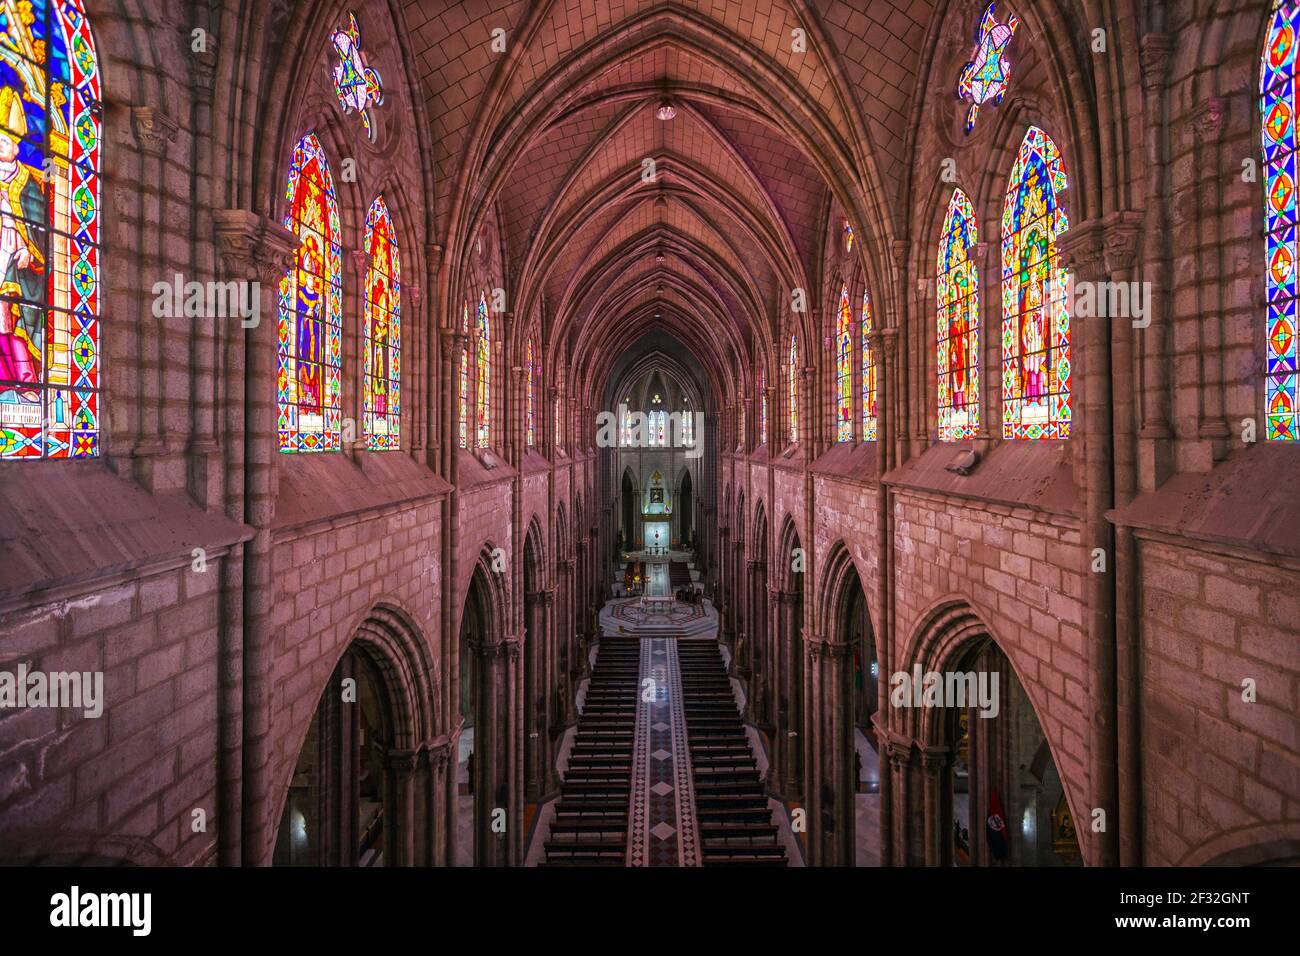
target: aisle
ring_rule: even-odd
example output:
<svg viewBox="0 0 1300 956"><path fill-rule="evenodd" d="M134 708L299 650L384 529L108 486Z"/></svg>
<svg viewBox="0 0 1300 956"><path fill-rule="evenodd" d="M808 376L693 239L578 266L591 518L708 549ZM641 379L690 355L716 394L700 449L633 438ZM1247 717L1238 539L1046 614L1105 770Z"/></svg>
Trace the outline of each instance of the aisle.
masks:
<svg viewBox="0 0 1300 956"><path fill-rule="evenodd" d="M637 702L633 770L631 821L627 857L628 866L699 866L698 842L688 737L675 638L642 638L641 643L641 668Z"/></svg>

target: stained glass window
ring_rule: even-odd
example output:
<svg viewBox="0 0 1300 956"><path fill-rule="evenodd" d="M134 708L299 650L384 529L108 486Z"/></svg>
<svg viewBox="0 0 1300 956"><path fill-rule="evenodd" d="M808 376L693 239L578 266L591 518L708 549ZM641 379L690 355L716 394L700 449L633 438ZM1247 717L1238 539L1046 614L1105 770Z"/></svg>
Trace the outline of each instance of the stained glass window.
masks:
<svg viewBox="0 0 1300 956"><path fill-rule="evenodd" d="M1300 406L1297 402L1298 371L1296 266L1297 258L1296 149L1296 110L1297 104L1296 43L1300 22L1300 4L1290 0L1276 0L1261 66L1261 112L1266 194L1266 261L1267 291L1266 398L1267 439L1300 442Z"/></svg>
<svg viewBox="0 0 1300 956"><path fill-rule="evenodd" d="M99 306L100 154L102 113L100 78L92 33L80 0L35 1L0 5L0 203L0 439L0 459L87 458L99 455L101 375Z"/></svg>
<svg viewBox="0 0 1300 956"><path fill-rule="evenodd" d="M458 393L458 429L459 447L468 448L468 422L469 360L468 350L463 347L460 358Z"/></svg>
<svg viewBox="0 0 1300 956"><path fill-rule="evenodd" d="M300 239L296 259L280 284L278 333L279 351L278 381L279 449L289 453L337 450L341 443L341 371L342 277L339 216L333 183L325 156L315 134L308 134L295 147L286 196L290 206L284 225Z"/></svg>
<svg viewBox="0 0 1300 956"><path fill-rule="evenodd" d="M367 135L373 141L375 137L370 108L383 103L382 81L378 71L368 65L362 46L359 28L354 13L348 13L346 25L332 34L331 41L339 60L332 71L335 92L345 113L358 112Z"/></svg>
<svg viewBox="0 0 1300 956"><path fill-rule="evenodd" d="M851 253L854 245L855 235L853 227L846 220L843 225L843 240L845 253Z"/></svg>
<svg viewBox="0 0 1300 956"><path fill-rule="evenodd" d="M363 404L364 433L369 450L391 450L399 448L401 399L401 332L400 309L401 281L398 249L390 213L381 196L371 206L367 216L365 247L368 262L364 326L365 340Z"/></svg>
<svg viewBox="0 0 1300 956"><path fill-rule="evenodd" d="M1003 302L1002 347L1003 437L1009 439L1068 439L1072 417L1071 396L1070 314L1068 296L1069 273L1061 265L1056 238L1068 229L1068 219L1056 198L1067 186L1066 173L1056 145L1043 130L1031 126L1021 144L1004 201L1002 221L1002 292Z"/></svg>
<svg viewBox="0 0 1300 956"><path fill-rule="evenodd" d="M536 432L536 423L535 419L536 405L536 369L535 346L533 340L529 338L526 349L526 444L530 447L535 446Z"/></svg>
<svg viewBox="0 0 1300 956"><path fill-rule="evenodd" d="M758 374L758 386L760 401L759 436L760 444L766 444L768 440L768 399L765 374L765 368L760 367Z"/></svg>
<svg viewBox="0 0 1300 956"><path fill-rule="evenodd" d="M875 330L873 312L869 293L863 293L861 321L862 327L862 395L863 441L877 441L878 417L878 365L874 347L869 341L869 337Z"/></svg>
<svg viewBox="0 0 1300 956"><path fill-rule="evenodd" d="M937 277L938 328L937 333L938 407L938 431L940 441L954 441L972 437L977 432L979 421L979 317L978 272L976 264L969 256L972 248L978 243L978 228L969 199L961 189L956 189L950 201L940 242Z"/></svg>
<svg viewBox="0 0 1300 956"><path fill-rule="evenodd" d="M973 58L963 69L958 83L958 98L971 100L965 126L967 134L972 131L981 107L987 103L999 104L1008 88L1012 64L1007 56L1007 48L1020 22L1013 13L1004 23L997 22L995 14L996 2L991 2L985 11L976 34Z"/></svg>
<svg viewBox="0 0 1300 956"><path fill-rule="evenodd" d="M789 437L790 443L798 442L798 349L796 336L792 333L790 341L788 364L788 415Z"/></svg>
<svg viewBox="0 0 1300 956"><path fill-rule="evenodd" d="M665 446L667 442L666 435L667 413L661 410L649 412L650 436L650 444L657 446Z"/></svg>
<svg viewBox="0 0 1300 956"><path fill-rule="evenodd" d="M852 408L853 359L852 322L851 307L847 285L843 285L840 293L836 329L836 442L850 442L853 437Z"/></svg>
<svg viewBox="0 0 1300 956"><path fill-rule="evenodd" d="M563 433L563 429L562 402L558 395L554 403L554 420L555 444L562 449L564 440Z"/></svg>
<svg viewBox="0 0 1300 956"><path fill-rule="evenodd" d="M477 377L476 381L477 387L476 401L477 405L477 442L480 447L488 447L490 442L491 408L490 404L491 386L491 331L485 295L481 295L477 311L477 352L476 357Z"/></svg>

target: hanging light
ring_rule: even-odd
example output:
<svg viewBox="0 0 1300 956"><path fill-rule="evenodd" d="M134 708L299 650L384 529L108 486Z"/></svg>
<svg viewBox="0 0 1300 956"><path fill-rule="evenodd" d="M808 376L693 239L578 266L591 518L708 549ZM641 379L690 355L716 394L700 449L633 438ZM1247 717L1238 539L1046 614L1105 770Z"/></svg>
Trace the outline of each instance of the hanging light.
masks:
<svg viewBox="0 0 1300 956"><path fill-rule="evenodd" d="M660 103L655 114L660 121L668 121L673 119L676 115L676 108L670 98L664 98Z"/></svg>

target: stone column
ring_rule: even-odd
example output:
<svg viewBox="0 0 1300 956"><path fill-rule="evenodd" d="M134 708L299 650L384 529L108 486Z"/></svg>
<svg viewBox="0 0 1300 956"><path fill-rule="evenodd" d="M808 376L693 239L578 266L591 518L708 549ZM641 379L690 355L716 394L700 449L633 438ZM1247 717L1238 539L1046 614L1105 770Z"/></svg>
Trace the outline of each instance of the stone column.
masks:
<svg viewBox="0 0 1300 956"><path fill-rule="evenodd" d="M279 280L292 264L297 246L296 237L276 222L244 209L214 211L215 230L227 277L256 285L260 314L257 324L245 329L246 378L241 384L245 410L243 519L255 532L245 546L244 609L242 655L223 654L223 708L238 707L242 740L237 748L231 736L237 727L232 717L223 721L222 753L231 758L237 749L241 752L242 793L240 797L241 859L245 865L268 865L273 851L277 820L272 819L276 802L270 764L273 629L271 621L274 600L271 527L274 514L274 473L277 451L276 379L277 357L276 335ZM226 811L237 795L227 786L222 792ZM226 850L232 852L233 835L225 834Z"/></svg>
<svg viewBox="0 0 1300 956"><path fill-rule="evenodd" d="M1105 514L1115 504L1113 490L1110 323L1129 320L1110 316L1076 316L1076 343L1082 342L1082 354L1073 360L1083 370L1082 429L1075 429L1075 441L1084 440L1084 509L1083 548L1090 567L1100 552L1105 558L1105 571L1085 574L1086 656L1089 666L1089 712L1092 718L1087 739L1092 807L1102 807L1113 824L1118 818L1115 717L1115 557L1113 528ZM1058 242L1061 255L1077 286L1087 283L1097 291L1110 281L1104 258L1104 228L1098 221L1075 224ZM1089 861L1114 866L1118 861L1118 825L1111 825L1097 838L1097 854Z"/></svg>
<svg viewBox="0 0 1300 956"><path fill-rule="evenodd" d="M948 781L948 775L952 760L950 748L922 748L920 757L924 784L924 861L927 866L951 866L951 839L949 832L952 825L951 788Z"/></svg>
<svg viewBox="0 0 1300 956"><path fill-rule="evenodd" d="M444 738L427 750L427 781L430 804L430 831L428 835L429 858L436 866L451 866L454 861L454 840L449 835L454 832L455 815L454 808L455 773L449 773L450 759L450 743Z"/></svg>
<svg viewBox="0 0 1300 956"><path fill-rule="evenodd" d="M415 796L415 777L418 761L418 752L411 750L393 750L386 753L388 791L385 795L385 819L384 824L385 864L395 866L413 866L415 862L415 821L416 817Z"/></svg>

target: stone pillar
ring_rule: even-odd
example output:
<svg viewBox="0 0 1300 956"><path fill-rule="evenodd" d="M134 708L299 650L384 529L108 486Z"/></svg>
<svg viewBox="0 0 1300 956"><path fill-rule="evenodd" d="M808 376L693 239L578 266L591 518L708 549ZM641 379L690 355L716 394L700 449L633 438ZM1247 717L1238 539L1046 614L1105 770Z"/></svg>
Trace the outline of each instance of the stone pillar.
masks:
<svg viewBox="0 0 1300 956"><path fill-rule="evenodd" d="M241 739L237 747L230 735L236 729L233 720L223 720L222 752L230 758L237 749L241 755L242 792L240 796L241 860L246 865L268 865L274 849L276 798L271 773L272 644L275 637L271 621L274 600L271 527L274 514L274 474L277 452L276 378L277 358L276 336L279 280L292 264L297 246L296 236L274 221L244 209L216 210L214 222L226 276L232 280L253 283L258 290L260 315L257 325L245 329L244 348L246 375L242 384L245 413L243 521L255 530L245 547L244 610L242 653L238 659L223 653L223 708L239 707ZM233 801L237 795L227 786L222 791L224 805ZM224 834L226 853L232 853L232 834ZM242 698L235 702L236 687Z"/></svg>
<svg viewBox="0 0 1300 956"><path fill-rule="evenodd" d="M949 776L952 759L950 748L922 748L920 757L924 785L924 865L941 867L951 865L951 850L952 840L949 832L952 825L952 803Z"/></svg>
<svg viewBox="0 0 1300 956"><path fill-rule="evenodd" d="M1118 821L1115 715L1115 554L1113 528L1105 515L1114 505L1111 382L1111 322L1129 322L1125 317L1076 316L1076 343L1082 343L1082 354L1073 360L1083 372L1082 429L1074 429L1075 441L1083 438L1084 506L1083 548L1090 568L1100 553L1105 557L1105 570L1085 574L1086 656L1089 666L1089 712L1093 717L1087 734L1091 806L1104 808L1110 822ZM1104 228L1097 220L1075 225L1057 242L1061 255L1077 286L1086 283L1099 290L1110 280L1104 257ZM1114 866L1118 861L1118 825L1111 825L1099 836L1090 862Z"/></svg>
<svg viewBox="0 0 1300 956"><path fill-rule="evenodd" d="M415 862L415 832L416 828L415 777L418 761L418 752L408 750L392 750L387 753L387 784L385 796L385 816L384 827L385 865L398 866L413 866Z"/></svg>
<svg viewBox="0 0 1300 956"><path fill-rule="evenodd" d="M447 866L452 864L454 847L448 836L449 831L448 822L453 815L448 803L448 776L450 744L444 738L426 750L425 767L427 790L429 825L426 837L427 857L433 866ZM454 773L452 773L453 787L454 791Z"/></svg>

